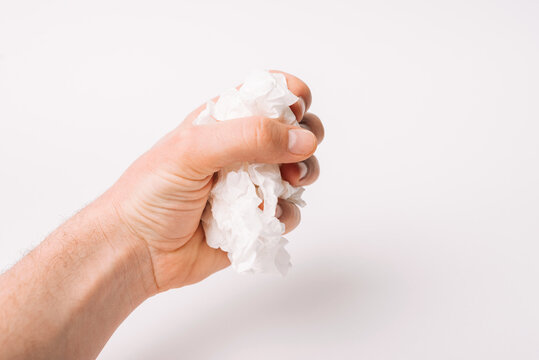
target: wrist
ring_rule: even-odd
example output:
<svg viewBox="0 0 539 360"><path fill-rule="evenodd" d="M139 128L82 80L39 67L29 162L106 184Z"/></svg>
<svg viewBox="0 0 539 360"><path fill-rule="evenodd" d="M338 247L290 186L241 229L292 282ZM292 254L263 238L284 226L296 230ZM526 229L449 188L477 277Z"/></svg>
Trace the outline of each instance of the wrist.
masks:
<svg viewBox="0 0 539 360"><path fill-rule="evenodd" d="M3 355L8 357L49 358L95 358L115 329L139 304L156 292L151 263L147 249L126 233L107 201L102 198L97 200L72 217L52 233L40 245L0 278L0 305L6 318L0 324L0 345Z"/></svg>
<svg viewBox="0 0 539 360"><path fill-rule="evenodd" d="M110 254L109 261L112 262L112 268L116 275L122 277L126 282L127 289L130 289L134 300L140 302L154 295L158 292L155 279L151 255L146 242L131 231L124 221L112 202L107 198L107 193L82 211L89 211L93 220L93 225L98 233L98 241L108 248Z"/></svg>

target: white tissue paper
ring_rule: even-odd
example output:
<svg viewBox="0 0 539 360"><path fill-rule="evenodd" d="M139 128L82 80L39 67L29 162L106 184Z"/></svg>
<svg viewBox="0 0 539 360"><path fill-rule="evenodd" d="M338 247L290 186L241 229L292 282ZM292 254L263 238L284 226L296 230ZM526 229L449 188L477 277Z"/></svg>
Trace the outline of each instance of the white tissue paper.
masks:
<svg viewBox="0 0 539 360"><path fill-rule="evenodd" d="M239 163L220 170L216 182L211 191L202 219L208 245L214 248L220 248L227 252L232 266L237 272L254 273L267 273L279 271L284 276L291 264L289 254L284 248L288 241L283 237L284 225L275 216L278 197L304 207L305 203L301 198L304 188L291 186L288 182L282 179L278 164L259 164ZM209 101L206 108L194 121L195 126L255 115L273 118L281 118L287 124L298 125L294 114L289 107L299 99L288 89L285 76L279 73L271 73L267 71L256 71L249 76L239 90L232 89L222 94L216 103ZM263 211L258 207L263 201Z"/></svg>

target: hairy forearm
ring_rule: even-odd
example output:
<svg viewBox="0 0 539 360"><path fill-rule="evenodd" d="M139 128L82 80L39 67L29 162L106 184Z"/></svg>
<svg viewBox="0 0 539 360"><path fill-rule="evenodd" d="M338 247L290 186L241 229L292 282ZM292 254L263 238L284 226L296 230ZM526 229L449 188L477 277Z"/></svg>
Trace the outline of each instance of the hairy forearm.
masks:
<svg viewBox="0 0 539 360"><path fill-rule="evenodd" d="M134 308L156 291L148 249L118 225L113 209L103 199L99 199L63 224L36 248L11 269L0 277L0 358L69 358L78 359L95 358L115 329Z"/></svg>

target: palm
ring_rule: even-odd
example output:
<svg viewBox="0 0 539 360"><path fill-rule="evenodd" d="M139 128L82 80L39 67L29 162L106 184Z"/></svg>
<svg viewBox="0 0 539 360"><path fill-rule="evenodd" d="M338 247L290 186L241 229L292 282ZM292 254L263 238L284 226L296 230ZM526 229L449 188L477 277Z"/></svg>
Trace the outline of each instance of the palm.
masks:
<svg viewBox="0 0 539 360"><path fill-rule="evenodd" d="M175 141L172 134L163 139L150 151L137 160L120 179L120 183L125 182L130 184L125 194L121 212L125 222L132 231L147 244L152 257L157 286L162 290L199 281L213 272L228 265L226 254L220 250L209 248L204 239L204 233L200 223L200 218L207 202L212 183L212 175L196 179L190 178L188 173L163 160L171 141ZM157 156L161 161L155 161Z"/></svg>

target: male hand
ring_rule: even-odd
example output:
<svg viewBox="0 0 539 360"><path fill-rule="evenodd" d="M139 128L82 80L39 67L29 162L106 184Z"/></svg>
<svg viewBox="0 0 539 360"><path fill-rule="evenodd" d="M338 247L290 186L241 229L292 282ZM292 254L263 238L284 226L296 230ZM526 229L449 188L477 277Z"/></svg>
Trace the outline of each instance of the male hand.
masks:
<svg viewBox="0 0 539 360"><path fill-rule="evenodd" d="M105 222L119 222L133 242L145 248L153 268L153 276L156 286L154 291L159 292L197 282L230 264L225 251L209 247L206 243L200 219L208 198L215 172L227 165L239 162L266 163L280 163L283 178L295 186L308 185L314 182L319 174L319 165L313 153L324 136L324 130L320 118L306 111L311 103L311 93L306 84L294 76L283 73L286 77L289 89L301 99L291 107L302 127L282 124L279 120L260 117L250 117L195 127L192 122L206 106L201 106L190 114L181 124L133 163L112 188L103 195L100 203L113 205ZM300 220L300 210L292 203L281 200L276 214L288 232L297 226Z"/></svg>

